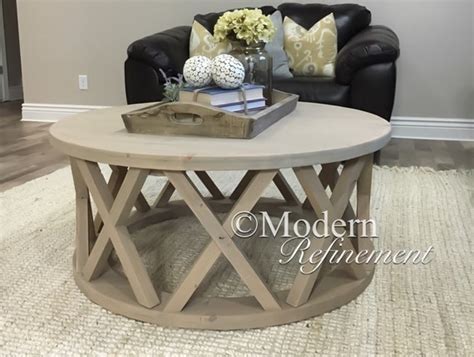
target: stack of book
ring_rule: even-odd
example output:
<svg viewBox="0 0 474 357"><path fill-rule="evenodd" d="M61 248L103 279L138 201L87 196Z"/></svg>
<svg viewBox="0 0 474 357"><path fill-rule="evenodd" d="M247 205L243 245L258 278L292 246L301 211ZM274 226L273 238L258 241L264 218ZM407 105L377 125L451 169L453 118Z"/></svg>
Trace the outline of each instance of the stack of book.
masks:
<svg viewBox="0 0 474 357"><path fill-rule="evenodd" d="M227 111L234 112L244 112L245 108L244 100L242 91L240 88L234 89L224 89L217 87L209 87L199 91L196 100L199 103L214 106ZM244 84L243 89L244 87L247 104L247 110L252 111L263 110L266 106L266 101L263 95L263 86L248 84ZM185 87L179 92L179 101L192 102L194 97L194 90L197 88Z"/></svg>

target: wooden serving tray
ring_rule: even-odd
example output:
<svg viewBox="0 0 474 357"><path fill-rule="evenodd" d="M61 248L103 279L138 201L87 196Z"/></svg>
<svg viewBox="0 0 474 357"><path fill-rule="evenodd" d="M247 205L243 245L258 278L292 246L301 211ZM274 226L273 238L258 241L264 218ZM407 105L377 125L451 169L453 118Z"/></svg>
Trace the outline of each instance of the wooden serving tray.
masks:
<svg viewBox="0 0 474 357"><path fill-rule="evenodd" d="M216 107L209 106L194 102L164 102L123 114L122 118L128 132L133 133L164 135L190 135L223 138L251 139L294 110L298 100L298 95L272 90L272 101L273 105L263 110L247 115L225 111Z"/></svg>

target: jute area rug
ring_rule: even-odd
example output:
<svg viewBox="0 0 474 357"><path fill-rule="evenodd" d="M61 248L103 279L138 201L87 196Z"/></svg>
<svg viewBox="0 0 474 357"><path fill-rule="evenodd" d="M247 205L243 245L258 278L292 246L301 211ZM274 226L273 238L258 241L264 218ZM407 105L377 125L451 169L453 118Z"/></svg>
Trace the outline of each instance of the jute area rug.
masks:
<svg viewBox="0 0 474 357"><path fill-rule="evenodd" d="M70 171L66 168L0 194L1 233L0 240L0 354L102 354L125 355L137 354L228 355L423 355L473 355L474 318L473 265L473 171L451 171L437 172L429 169L411 168L404 169L374 168L372 214L378 224L379 237L375 243L377 249L425 249L432 245L434 250L431 263L424 265L377 265L373 282L363 294L347 305L318 317L292 324L262 329L222 332L164 328L115 315L89 301L78 289L73 281L71 259L73 252L74 222L74 192ZM206 235L196 220L166 222L151 228L155 234L175 239L205 241ZM224 191L229 191L241 174L215 173L213 177ZM145 196L150 197L157 193L162 183L159 178L150 178L145 187ZM175 244L173 249L182 250L187 246ZM228 275L228 285L232 287L235 281ZM234 290L227 294L241 294L239 289ZM137 247L142 238L137 234ZM276 195L271 188L267 195Z"/></svg>

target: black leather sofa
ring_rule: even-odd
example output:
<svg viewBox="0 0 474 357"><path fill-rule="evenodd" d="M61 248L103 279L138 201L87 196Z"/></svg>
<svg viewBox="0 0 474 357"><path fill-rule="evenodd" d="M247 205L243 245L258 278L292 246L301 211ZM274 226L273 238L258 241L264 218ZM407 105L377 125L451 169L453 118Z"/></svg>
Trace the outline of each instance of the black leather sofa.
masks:
<svg viewBox="0 0 474 357"><path fill-rule="evenodd" d="M302 26L309 28L320 19L332 12L335 17L338 34L338 50L335 78L301 77L274 81L274 87L284 91L299 94L301 101L325 103L355 108L374 113L390 121L393 106L396 80L396 67L395 62L399 55L399 42L395 32L384 26L371 26L371 13L365 7L353 4L330 5L285 3L278 7L283 16L289 16ZM128 47L128 57L125 63L125 79L127 100L129 104L162 100L163 95L163 77L158 69L162 69L169 77L182 72L183 66L189 55L189 46L190 26L179 26L135 41ZM220 13L212 13L198 16L200 21L211 33ZM270 6L263 6L262 11L268 15L277 9Z"/></svg>

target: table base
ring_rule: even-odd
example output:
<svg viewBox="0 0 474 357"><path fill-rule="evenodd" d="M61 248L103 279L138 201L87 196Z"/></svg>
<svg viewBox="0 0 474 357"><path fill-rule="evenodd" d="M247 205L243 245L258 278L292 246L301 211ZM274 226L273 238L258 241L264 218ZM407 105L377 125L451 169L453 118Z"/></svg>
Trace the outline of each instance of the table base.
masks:
<svg viewBox="0 0 474 357"><path fill-rule="evenodd" d="M374 266L370 264L343 264L328 270L319 269L308 275L297 273L290 290L271 292L266 283L233 241L231 219L235 213L243 210L266 211L271 216L281 217L283 212L291 210L293 218L315 219L327 210L330 222L340 218L369 219L372 155L346 161L340 175L338 169L339 163L323 165L319 175L312 166L293 169L307 196L304 202L300 202L279 170L249 171L229 197L225 197L204 171L195 172L212 195L209 199L203 197L184 172L162 172L169 180L154 204L150 206L140 192L147 175L155 173L148 170L112 167L114 171L107 184L96 163L71 159L76 191L76 250L74 258L74 277L79 288L92 301L113 312L135 319L158 324L164 326L224 330L265 327L293 322L319 315L344 305L356 297L369 285L374 273ZM211 240L181 283L173 292L161 291L154 287L128 233L159 222L194 214L209 233ZM223 254L249 289L251 296L224 298L202 298L194 294L215 262ZM371 251L375 248L369 238L362 238L344 239L343 249L351 249L356 252L362 249ZM261 198L262 191L273 181L282 194L284 200ZM108 260L114 249L126 275L121 275L108 266ZM309 252L327 247L331 239L312 239ZM357 186L357 210L352 209L349 198ZM175 189L181 195L182 201L168 201ZM98 215L93 219L91 206L92 197L98 209ZM215 214L221 212L229 213L223 224ZM138 211L130 217L130 212L134 204ZM333 193L328 197L325 190L328 186Z"/></svg>

